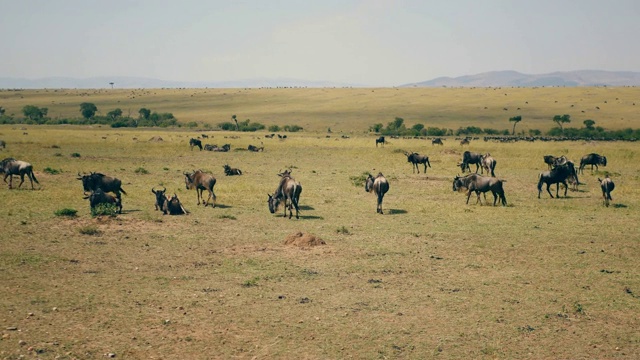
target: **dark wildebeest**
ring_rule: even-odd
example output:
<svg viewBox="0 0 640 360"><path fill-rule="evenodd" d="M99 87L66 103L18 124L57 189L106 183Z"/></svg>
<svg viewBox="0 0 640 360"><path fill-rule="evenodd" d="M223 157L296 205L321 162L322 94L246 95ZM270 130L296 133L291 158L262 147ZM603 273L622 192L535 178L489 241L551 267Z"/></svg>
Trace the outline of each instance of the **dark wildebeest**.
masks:
<svg viewBox="0 0 640 360"><path fill-rule="evenodd" d="M375 140L376 147L378 147L378 144L381 143L384 148L385 142L386 144L385 137L383 136L381 136Z"/></svg>
<svg viewBox="0 0 640 360"><path fill-rule="evenodd" d="M606 166L607 165L607 161L606 157L595 153L591 153L582 157L580 162L579 171L581 173L583 173L583 170L586 165L591 165L591 171L593 171L593 166L595 165L596 166L596 170L598 170L598 165Z"/></svg>
<svg viewBox="0 0 640 360"><path fill-rule="evenodd" d="M8 176L9 178L9 190L12 186L13 175L17 175L21 177L21 181L18 187L20 188L24 181L24 177L26 174L31 183L32 189L33 191L34 187L33 182L39 183L33 172L33 167L30 163L12 158L7 158L0 162L0 172L5 174L4 179L5 183Z"/></svg>
<svg viewBox="0 0 640 360"><path fill-rule="evenodd" d="M153 187L151 190L154 195L155 195L156 199L155 206L155 210L161 210L163 207L166 200L166 188L162 187L164 188L161 190L155 190Z"/></svg>
<svg viewBox="0 0 640 360"><path fill-rule="evenodd" d="M548 165L548 169L551 170L557 158L555 156L551 155L545 155L543 156L544 162Z"/></svg>
<svg viewBox="0 0 640 360"><path fill-rule="evenodd" d="M6 142L4 140L0 140L0 147L4 148L2 149L6 148Z"/></svg>
<svg viewBox="0 0 640 360"><path fill-rule="evenodd" d="M272 214L276 212L281 201L284 201L284 217L286 217L287 207L289 210L289 220L292 216L292 208L295 207L296 211L296 218L299 219L299 199L302 189L302 185L290 176L290 171L286 171L278 175L282 177L277 188L273 195L268 195L268 201L269 209Z"/></svg>
<svg viewBox="0 0 640 360"><path fill-rule="evenodd" d="M164 215L187 215L188 213L181 203L175 192L173 196L165 197L162 209Z"/></svg>
<svg viewBox="0 0 640 360"><path fill-rule="evenodd" d="M93 209L97 206L101 204L112 204L116 206L118 213L122 213L122 208L121 199L111 194L106 193L101 189L99 188L95 190L91 190L88 194L85 191L85 197L82 199L89 199L90 204L90 208Z"/></svg>
<svg viewBox="0 0 640 360"><path fill-rule="evenodd" d="M434 138L436 139L432 139L432 145L438 144L439 145L443 145L443 142L441 138Z"/></svg>
<svg viewBox="0 0 640 360"><path fill-rule="evenodd" d="M369 174L365 184L365 191L370 192L374 192L377 198L377 213L383 214L382 205L383 198L386 193L389 189L389 184L388 182L381 172L374 178L371 174Z"/></svg>
<svg viewBox="0 0 640 360"><path fill-rule="evenodd" d="M193 138L191 138L189 142L190 148L192 151L193 149L193 147L196 146L201 150L203 149L202 145L201 140Z"/></svg>
<svg viewBox="0 0 640 360"><path fill-rule="evenodd" d="M264 151L264 147L258 147L253 145L249 145L248 148L249 151L257 152L260 151Z"/></svg>
<svg viewBox="0 0 640 360"><path fill-rule="evenodd" d="M468 145L470 144L470 142L468 138L465 138L461 140L460 143L461 146Z"/></svg>
<svg viewBox="0 0 640 360"><path fill-rule="evenodd" d="M565 188L564 196L566 197L568 188L567 179L570 176L575 176L577 182L577 173L574 165L571 161L567 161L565 157L561 157L557 159L552 170L543 172L539 174L539 181L537 187L539 191L538 197L539 199L542 189L542 184L546 182L546 189L552 199L553 197L549 187L553 184L556 184L556 197L559 197L559 187L562 182Z"/></svg>
<svg viewBox="0 0 640 360"><path fill-rule="evenodd" d="M227 164L226 164L223 166L226 177L227 176L240 175L242 175L242 171L241 170L236 168L232 168Z"/></svg>
<svg viewBox="0 0 640 360"><path fill-rule="evenodd" d="M453 181L453 191L458 191L462 188L466 188L468 191L466 204L468 204L471 193L475 192L477 196L477 200L476 205L480 200L480 193L492 192L494 199L494 207L499 197L503 206L507 205L506 199L502 183L507 180L502 180L492 177L486 177L474 173L463 177L456 176ZM486 195L485 197L485 203L486 201Z"/></svg>
<svg viewBox="0 0 640 360"><path fill-rule="evenodd" d="M209 199L213 199L212 207L215 207L216 197L214 191L214 187L216 183L216 179L214 176L205 173L200 170L196 170L190 174L185 172L185 184L187 190L192 189L196 189L198 203L196 204L200 206L200 202L201 198L205 207L209 204ZM205 190L207 190L209 194L206 203L201 193Z"/></svg>
<svg viewBox="0 0 640 360"><path fill-rule="evenodd" d="M426 175L427 166L430 167L429 157L425 155L420 155L417 153L411 152L409 153L407 152L403 153L407 156L408 162L412 163L412 171L414 174L416 169L418 174L419 174L419 164L423 164L424 166L424 172Z"/></svg>
<svg viewBox="0 0 640 360"><path fill-rule="evenodd" d="M204 140L204 138L209 138L209 136L205 134L201 134L201 136Z"/></svg>
<svg viewBox="0 0 640 360"><path fill-rule="evenodd" d="M486 174L491 174L492 177L496 177L494 172L497 161L488 153L485 155L481 156L481 160L482 168L488 173Z"/></svg>
<svg viewBox="0 0 640 360"><path fill-rule="evenodd" d="M121 184L122 184L121 180L99 173L92 172L88 175L80 175L78 172L78 180L81 180L83 184L83 188L85 192L90 191L94 191L100 189L104 192L112 192L116 194L117 198L121 201L121 193L128 194L122 189Z"/></svg>
<svg viewBox="0 0 640 360"><path fill-rule="evenodd" d="M482 155L478 153L467 151L466 150L463 154L463 158L461 163L457 164L460 166L463 173L468 169L470 173L471 172L469 164L474 164L476 165L476 169L475 173L477 173L480 167L482 159Z"/></svg>
<svg viewBox="0 0 640 360"><path fill-rule="evenodd" d="M614 190L615 186L614 182L612 181L608 175L605 175L607 176L603 179L598 178L598 182L599 182L602 190L604 203L608 208L609 205L609 201L612 200L610 193Z"/></svg>

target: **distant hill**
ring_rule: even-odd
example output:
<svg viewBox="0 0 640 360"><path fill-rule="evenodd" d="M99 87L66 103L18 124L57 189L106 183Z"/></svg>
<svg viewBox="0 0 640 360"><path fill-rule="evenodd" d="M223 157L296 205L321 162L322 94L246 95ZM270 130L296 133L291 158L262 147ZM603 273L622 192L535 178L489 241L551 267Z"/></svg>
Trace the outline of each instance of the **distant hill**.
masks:
<svg viewBox="0 0 640 360"><path fill-rule="evenodd" d="M640 72L612 71L588 70L581 70L579 71L557 72L542 74L525 74L514 71L499 71L489 72L452 78L450 77L441 77L426 81L402 85L401 87L493 87L497 86L516 87L561 86L640 86Z"/></svg>
<svg viewBox="0 0 640 360"><path fill-rule="evenodd" d="M240 80L234 81L201 81L197 82L181 81L169 81L151 78L135 77L101 77L83 78L61 77L51 77L35 79L0 77L0 89L27 89L56 88L85 89L111 88L110 82L114 83L113 88L235 88L245 88L249 87L253 88L268 87L348 87L357 85L339 83L324 81L310 81L284 78L270 79L265 78Z"/></svg>

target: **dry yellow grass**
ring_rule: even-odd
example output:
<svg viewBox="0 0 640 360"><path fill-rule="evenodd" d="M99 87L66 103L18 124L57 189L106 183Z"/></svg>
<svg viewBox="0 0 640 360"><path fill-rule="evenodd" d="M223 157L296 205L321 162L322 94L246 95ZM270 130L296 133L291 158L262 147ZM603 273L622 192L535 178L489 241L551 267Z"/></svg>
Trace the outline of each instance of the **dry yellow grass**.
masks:
<svg viewBox="0 0 640 360"><path fill-rule="evenodd" d="M282 94L301 111L308 95L307 116L282 118L287 112L257 95L223 110L205 104L205 90L166 90L168 104L201 92L204 99L195 112L217 112L223 121L248 109L273 114L276 124L293 123L321 131L289 134L289 140L265 139L263 134L209 132L209 143L233 145L231 153L189 151L188 139L199 134L190 130L27 126L28 136L17 126L0 126L0 138L9 142L1 157L14 156L33 163L42 190L10 190L1 186L0 280L1 358L100 358L112 352L119 358L309 358L636 358L640 356L640 275L636 258L640 250L638 170L639 149L634 142L495 143L472 140L469 150L490 153L497 159L496 175L504 180L508 207L465 205L465 195L453 192L451 182L463 149L451 138L441 147L424 140L394 139L383 148L376 148L372 135L325 138L326 127L358 133L374 122L390 122L400 108L403 93L407 104L420 89L253 89L226 91L240 97L249 94ZM590 151L606 155L610 163L598 172L584 171L581 190L561 199L537 198L537 174L544 169L543 154L564 154L575 161ZM124 213L113 219L91 217L76 173L96 170L123 179ZM277 172L289 167L302 186L300 221L270 214L265 200L278 184ZM218 208L196 207L196 194L185 189L182 173L199 167L217 176ZM376 215L376 197L353 185L350 177L381 170L391 184L383 205L386 215ZM175 217L165 216L154 210L151 188L160 184L179 196L191 215ZM491 92L485 89L433 89L451 93L441 99L456 114L473 113L466 103L482 104L474 95ZM426 174L412 174L402 150L411 150L430 155L432 168ZM607 170L616 183L613 205L605 209L595 180ZM327 244L313 247L285 246L286 238L299 232L321 238ZM360 108L341 97L358 93L387 95ZM440 126L454 127L469 125L472 117L445 115ZM121 101L122 108L143 106L189 118L173 109L134 102ZM562 113L547 96L527 97L530 103L550 102L549 114ZM548 89L560 100L581 97L567 89ZM53 215L60 208L78 209L78 217L70 219ZM223 177L224 163L243 170L243 176ZM264 142L265 153L234 151ZM621 89L620 99L630 100L635 89ZM500 127L487 120L477 119L482 127ZM47 167L63 171L55 176L42 171ZM438 101L431 98L424 107L434 109ZM245 116L266 123L258 115ZM499 123L509 126L506 115ZM158 135L163 142L148 141ZM459 97L459 108L450 101ZM377 111L392 108L383 116ZM164 103L158 94L155 103Z"/></svg>

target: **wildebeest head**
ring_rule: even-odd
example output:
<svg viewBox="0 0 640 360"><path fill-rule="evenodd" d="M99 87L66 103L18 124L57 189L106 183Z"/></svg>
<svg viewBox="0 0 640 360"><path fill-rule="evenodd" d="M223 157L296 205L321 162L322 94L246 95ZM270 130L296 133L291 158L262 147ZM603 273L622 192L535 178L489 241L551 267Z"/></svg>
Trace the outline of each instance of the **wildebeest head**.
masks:
<svg viewBox="0 0 640 360"><path fill-rule="evenodd" d="M460 176L455 176L453 182L453 191L460 191L464 186L465 188L464 182Z"/></svg>
<svg viewBox="0 0 640 360"><path fill-rule="evenodd" d="M368 176L365 182L365 191L367 192L371 192L373 189L373 185L375 180L373 176L370 174L368 174Z"/></svg>
<svg viewBox="0 0 640 360"><path fill-rule="evenodd" d="M155 188L150 189L155 196L156 198L155 209L158 210L162 209L165 201L166 199L166 188L162 187L164 188L161 190L155 190Z"/></svg>
<svg viewBox="0 0 640 360"><path fill-rule="evenodd" d="M276 212L279 206L280 202L280 198L275 196L277 195L275 194L272 195L268 194L268 205L270 213L272 213L272 214Z"/></svg>

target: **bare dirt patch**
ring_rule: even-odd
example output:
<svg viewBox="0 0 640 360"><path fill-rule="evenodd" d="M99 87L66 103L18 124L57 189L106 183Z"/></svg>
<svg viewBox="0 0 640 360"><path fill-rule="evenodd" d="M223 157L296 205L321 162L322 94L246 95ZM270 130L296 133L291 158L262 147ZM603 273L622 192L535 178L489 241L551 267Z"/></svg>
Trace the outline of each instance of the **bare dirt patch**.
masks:
<svg viewBox="0 0 640 360"><path fill-rule="evenodd" d="M313 247L322 245L326 245L326 242L320 238L308 233L297 232L287 236L284 241L284 245L302 247Z"/></svg>
<svg viewBox="0 0 640 360"><path fill-rule="evenodd" d="M164 141L162 137L158 136L155 136L151 138L148 140L151 142L160 142Z"/></svg>

